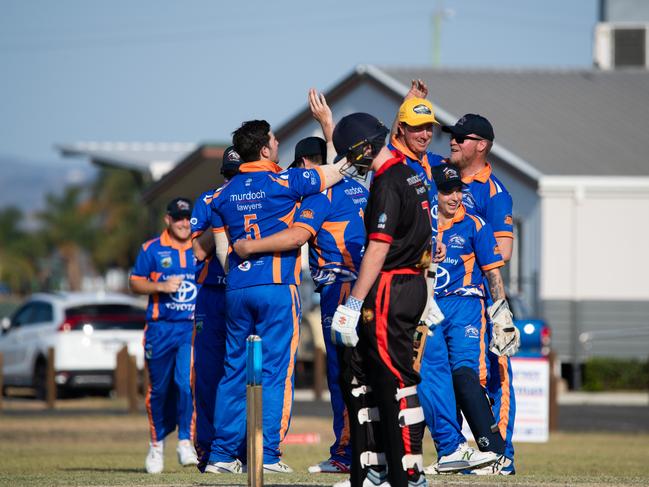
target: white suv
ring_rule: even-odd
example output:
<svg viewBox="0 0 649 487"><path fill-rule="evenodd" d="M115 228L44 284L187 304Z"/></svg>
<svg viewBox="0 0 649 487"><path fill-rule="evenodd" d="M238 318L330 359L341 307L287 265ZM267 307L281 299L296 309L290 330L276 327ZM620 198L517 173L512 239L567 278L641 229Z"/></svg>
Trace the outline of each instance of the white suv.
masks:
<svg viewBox="0 0 649 487"><path fill-rule="evenodd" d="M53 347L55 354L55 379L59 392L74 389L97 389L110 390L113 386L113 378L116 361L116 353L126 344L130 355L134 355L139 369L143 368L144 362L142 342L145 323L145 303L129 295L104 293L97 294L71 293L44 293L34 294L9 317L2 320L2 333L0 337L0 351L4 356L3 364L4 386L34 386L38 397L44 398L48 348Z"/></svg>

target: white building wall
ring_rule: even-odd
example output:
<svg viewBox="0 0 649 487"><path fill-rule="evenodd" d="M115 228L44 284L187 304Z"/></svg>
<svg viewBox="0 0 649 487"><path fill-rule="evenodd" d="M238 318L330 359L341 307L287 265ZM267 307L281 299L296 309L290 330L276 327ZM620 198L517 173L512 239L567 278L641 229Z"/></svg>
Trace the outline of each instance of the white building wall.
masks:
<svg viewBox="0 0 649 487"><path fill-rule="evenodd" d="M540 187L542 202L541 298L547 300L605 300L644 301L649 300L649 259L646 255L649 239L649 178L578 178L547 177L542 180Z"/></svg>

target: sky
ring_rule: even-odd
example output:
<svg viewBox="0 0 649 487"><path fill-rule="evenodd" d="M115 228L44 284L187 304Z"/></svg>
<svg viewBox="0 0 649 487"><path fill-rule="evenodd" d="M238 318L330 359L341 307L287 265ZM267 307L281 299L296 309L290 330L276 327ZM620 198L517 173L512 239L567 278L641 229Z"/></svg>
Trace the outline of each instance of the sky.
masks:
<svg viewBox="0 0 649 487"><path fill-rule="evenodd" d="M120 141L187 142L226 141L243 120L262 117L277 127L305 106L308 88L328 89L359 64L414 66L432 65L434 58L433 39L439 39L437 63L443 67L530 68L588 68L592 66L592 35L597 16L598 0L439 0L367 0L315 2L304 1L130 0L93 1L83 0L0 0L0 157L49 166L67 164L55 151L54 144L84 141ZM441 12L440 29L433 30L433 13Z"/></svg>

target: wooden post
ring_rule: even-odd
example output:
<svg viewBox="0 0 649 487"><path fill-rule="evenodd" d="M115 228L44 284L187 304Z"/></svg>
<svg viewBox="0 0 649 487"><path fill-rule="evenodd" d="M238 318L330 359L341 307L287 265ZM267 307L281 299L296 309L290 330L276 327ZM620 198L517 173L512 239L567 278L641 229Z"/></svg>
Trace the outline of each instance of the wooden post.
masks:
<svg viewBox="0 0 649 487"><path fill-rule="evenodd" d="M559 412L557 398L557 392L558 382L555 373L555 365L556 355L553 349L549 354L548 358L549 360L549 378L550 382L549 387L549 431L558 431L558 420Z"/></svg>
<svg viewBox="0 0 649 487"><path fill-rule="evenodd" d="M3 381L4 374L3 367L3 355L0 351L0 412L3 408L4 384Z"/></svg>
<svg viewBox="0 0 649 487"><path fill-rule="evenodd" d="M321 400L323 391L325 386L326 376L326 355L325 351L315 345L314 350L314 366L313 370L314 384L314 396L316 400Z"/></svg>
<svg viewBox="0 0 649 487"><path fill-rule="evenodd" d="M55 405L56 397L57 390L55 380L55 353L53 347L48 347L48 355L46 373L46 405L48 409L54 409Z"/></svg>
<svg viewBox="0 0 649 487"><path fill-rule="evenodd" d="M128 374L127 375L128 407L129 413L134 414L138 412L138 380L137 376L138 372L135 356L127 355Z"/></svg>
<svg viewBox="0 0 649 487"><path fill-rule="evenodd" d="M121 398L127 397L128 391L128 349L125 344L116 355L116 365L114 375L114 388L116 397Z"/></svg>
<svg viewBox="0 0 649 487"><path fill-rule="evenodd" d="M262 393L262 344L260 336L252 335L247 338L246 347L247 360L246 365L247 386L246 391L247 429L248 487L263 487L263 416Z"/></svg>

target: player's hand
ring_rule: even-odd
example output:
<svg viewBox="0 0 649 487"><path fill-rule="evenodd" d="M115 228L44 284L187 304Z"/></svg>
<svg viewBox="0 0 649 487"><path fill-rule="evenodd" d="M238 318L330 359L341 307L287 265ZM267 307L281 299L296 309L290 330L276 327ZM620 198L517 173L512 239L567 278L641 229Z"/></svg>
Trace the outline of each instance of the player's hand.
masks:
<svg viewBox="0 0 649 487"><path fill-rule="evenodd" d="M426 98L428 95L428 90L427 86L424 81L420 79L411 80L411 86L409 91L404 98L406 100L412 98Z"/></svg>
<svg viewBox="0 0 649 487"><path fill-rule="evenodd" d="M234 243L232 247L234 252L242 259L247 259L252 253L249 247L249 239L240 239Z"/></svg>
<svg viewBox="0 0 649 487"><path fill-rule="evenodd" d="M333 128L334 128L332 112L326 101L325 97L322 93L318 93L314 88L310 88L308 95L309 106L313 116L321 125L326 142L332 140Z"/></svg>
<svg viewBox="0 0 649 487"><path fill-rule="evenodd" d="M166 280L161 282L160 288L160 292L165 293L171 294L176 292L179 288L184 279L180 276L171 276Z"/></svg>
<svg viewBox="0 0 649 487"><path fill-rule="evenodd" d="M441 241L437 241L435 246L436 248L435 254L433 257L433 262L436 263L440 263L444 261L446 257L446 245Z"/></svg>
<svg viewBox="0 0 649 487"><path fill-rule="evenodd" d="M355 347L358 342L357 325L360 318L360 307L354 303L350 303L349 298L347 303L338 306L332 320L331 333L331 339L334 344L349 347ZM354 302L363 304L351 297ZM352 306L359 309L352 309Z"/></svg>
<svg viewBox="0 0 649 487"><path fill-rule="evenodd" d="M492 337L489 348L495 355L502 356L512 356L517 352L520 347L520 333L513 323L513 317L506 300L501 299L494 302L494 304L488 308L488 313L493 323Z"/></svg>

